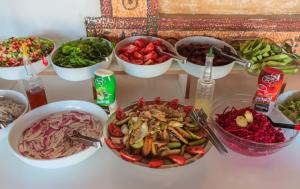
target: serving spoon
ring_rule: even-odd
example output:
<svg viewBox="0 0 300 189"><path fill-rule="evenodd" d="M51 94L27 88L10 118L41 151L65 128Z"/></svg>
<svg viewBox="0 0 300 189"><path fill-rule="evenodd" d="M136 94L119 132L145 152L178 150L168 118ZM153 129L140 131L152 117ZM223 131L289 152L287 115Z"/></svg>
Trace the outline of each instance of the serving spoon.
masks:
<svg viewBox="0 0 300 189"><path fill-rule="evenodd" d="M79 132L75 130L69 135L65 135L66 139L72 141L70 142L77 141L86 145L87 146L91 146L97 148L101 148L102 146L102 142L99 140L91 137L85 136L79 133Z"/></svg>

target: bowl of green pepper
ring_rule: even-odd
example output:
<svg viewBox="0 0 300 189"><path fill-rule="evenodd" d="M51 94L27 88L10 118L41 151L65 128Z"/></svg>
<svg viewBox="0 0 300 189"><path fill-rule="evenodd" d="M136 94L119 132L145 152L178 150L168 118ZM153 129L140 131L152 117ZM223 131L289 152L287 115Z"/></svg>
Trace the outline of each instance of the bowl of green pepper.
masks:
<svg viewBox="0 0 300 189"><path fill-rule="evenodd" d="M89 37L85 38L81 38L77 40L67 42L55 50L51 58L52 62L52 66L55 71L59 77L66 80L73 81L80 81L89 79L93 77L95 71L100 68L107 69L110 65L113 54L113 44L109 41L103 38L99 37Z"/></svg>
<svg viewBox="0 0 300 189"><path fill-rule="evenodd" d="M271 67L282 70L286 74L293 74L298 71L299 61L299 56L291 52L288 52L287 48L282 47L271 40L266 38L253 38L246 40L234 40L231 44L235 49L240 57L247 60L251 62L251 65L247 68L247 72L252 75L259 75L260 71L266 66Z"/></svg>

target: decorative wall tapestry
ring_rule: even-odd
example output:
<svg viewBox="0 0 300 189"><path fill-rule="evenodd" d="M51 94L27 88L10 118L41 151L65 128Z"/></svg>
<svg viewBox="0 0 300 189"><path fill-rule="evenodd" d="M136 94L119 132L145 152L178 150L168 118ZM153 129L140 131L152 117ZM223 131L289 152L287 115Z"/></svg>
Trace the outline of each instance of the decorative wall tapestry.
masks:
<svg viewBox="0 0 300 189"><path fill-rule="evenodd" d="M251 14L247 15L239 14L224 14L226 10L220 14L196 14L192 11L177 9L181 6L169 6L171 9L165 8L172 3L179 3L183 0L105 0L100 0L101 17L86 17L85 22L88 36L104 36L112 40L119 40L131 35L152 35L162 37L172 42L174 42L183 37L197 35L206 35L224 39L228 41L231 40L256 36L265 37L280 43L287 41L292 44L297 52L300 52L298 45L300 42L300 14L294 14L298 11L289 4L285 6L291 6L292 15L284 14L286 15L279 14L265 15ZM188 0L184 0L183 2L188 2ZM296 0L295 3L300 3Z"/></svg>

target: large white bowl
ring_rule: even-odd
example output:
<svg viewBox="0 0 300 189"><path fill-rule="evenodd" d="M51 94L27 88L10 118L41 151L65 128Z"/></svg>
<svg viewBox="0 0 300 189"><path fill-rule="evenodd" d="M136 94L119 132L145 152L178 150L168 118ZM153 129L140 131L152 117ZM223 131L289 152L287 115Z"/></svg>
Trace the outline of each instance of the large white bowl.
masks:
<svg viewBox="0 0 300 189"><path fill-rule="evenodd" d="M191 37L187 37L180 40L175 44L175 49L178 56L184 58L179 54L177 50L179 46L184 45L191 44L189 43L207 44L222 48L225 46L229 47L233 53L237 54L234 48L230 45L225 42L215 38L202 36L195 36ZM181 68L187 72L189 74L198 78L201 78L204 70L204 66L195 64L188 61L185 64L178 62ZM218 79L224 77L230 73L235 63L231 62L232 63L222 66L213 66L212 71L212 76L214 79Z"/></svg>
<svg viewBox="0 0 300 189"><path fill-rule="evenodd" d="M94 72L98 69L107 69L109 66L111 62L113 55L113 51L107 58L107 59L91 66L79 68L68 68L62 67L55 65L53 61L53 57L57 51L58 47L51 56L51 63L54 70L57 74L60 77L65 80L72 81L81 81L89 79L93 77L94 76ZM90 38L92 37L87 37L85 38L81 38L84 39ZM107 41L112 45L110 41L106 40Z"/></svg>
<svg viewBox="0 0 300 189"><path fill-rule="evenodd" d="M150 41L156 40L160 40L169 50L175 52L175 50L173 46L168 42L160 38L149 36L134 36L132 37L126 38L119 42L116 46L114 50L114 53L116 57L117 61L118 64L123 67L124 71L128 74L136 77L145 78L149 78L156 77L165 73L170 67L172 63L173 59L173 58L161 63L152 65L139 65L135 64L125 61L118 57L118 56L117 52L128 44L134 41L139 38L150 39Z"/></svg>
<svg viewBox="0 0 300 189"><path fill-rule="evenodd" d="M300 90L290 90L286 92L285 92L280 95L279 96L276 103L275 107L275 111L280 112L281 116L282 122L287 123L294 124L292 123L297 124L295 123L282 113L280 109L279 110L279 106L282 104L285 104L287 101L295 99L300 99Z"/></svg>
<svg viewBox="0 0 300 189"><path fill-rule="evenodd" d="M29 105L28 102L27 98L21 93L13 90L1 90L0 88L0 96L8 97L13 100L19 103L24 105L25 107L25 108L22 114L15 120L12 123L8 124L6 128L4 129L0 129L0 140L6 137L8 133L11 128L15 123L18 119L20 119L28 110Z"/></svg>
<svg viewBox="0 0 300 189"><path fill-rule="evenodd" d="M82 151L72 155L65 157L54 159L46 160L42 160L26 157L21 154L18 149L18 144L24 130L32 126L33 123L53 113L59 112L66 111L76 110L86 112L92 114L95 118L99 119L103 127L108 117L104 110L95 104L89 102L81 101L74 101L61 101L48 104L35 109L31 111L26 114L21 118L15 122L9 133L8 141L14 155L24 162L33 166L44 168L57 168L64 167L76 164L86 159L92 155L97 151L98 148L90 147Z"/></svg>
<svg viewBox="0 0 300 189"><path fill-rule="evenodd" d="M11 67L0 67L0 78L2 78L8 80L21 80L26 78L27 74L24 64L23 66ZM45 62L44 62L41 60L36 61L31 64L31 69L33 74L38 74L43 71L48 67L49 67L51 60L51 55L53 54L54 50L54 48L49 55L45 57L47 61ZM53 42L55 49L55 44L53 40L47 39ZM46 39L48 38L44 38L42 39Z"/></svg>

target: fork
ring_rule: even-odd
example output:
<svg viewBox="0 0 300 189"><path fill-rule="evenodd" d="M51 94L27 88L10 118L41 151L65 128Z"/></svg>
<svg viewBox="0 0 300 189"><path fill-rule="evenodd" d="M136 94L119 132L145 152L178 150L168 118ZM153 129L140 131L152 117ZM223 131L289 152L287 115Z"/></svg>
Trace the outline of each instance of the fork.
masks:
<svg viewBox="0 0 300 189"><path fill-rule="evenodd" d="M97 148L101 148L102 146L102 142L99 140L91 137L85 136L79 133L78 131L74 130L72 134L70 135L65 135L66 138L72 142L73 141L77 141L84 144L88 146L92 146Z"/></svg>
<svg viewBox="0 0 300 189"><path fill-rule="evenodd" d="M228 153L227 149L225 147L218 138L215 134L213 130L208 126L207 119L208 118L205 112L201 108L198 112L198 114L195 109L196 108L193 108L190 114L190 115L194 122L199 124L201 126L208 136L209 139L212 143L217 149L221 154Z"/></svg>

